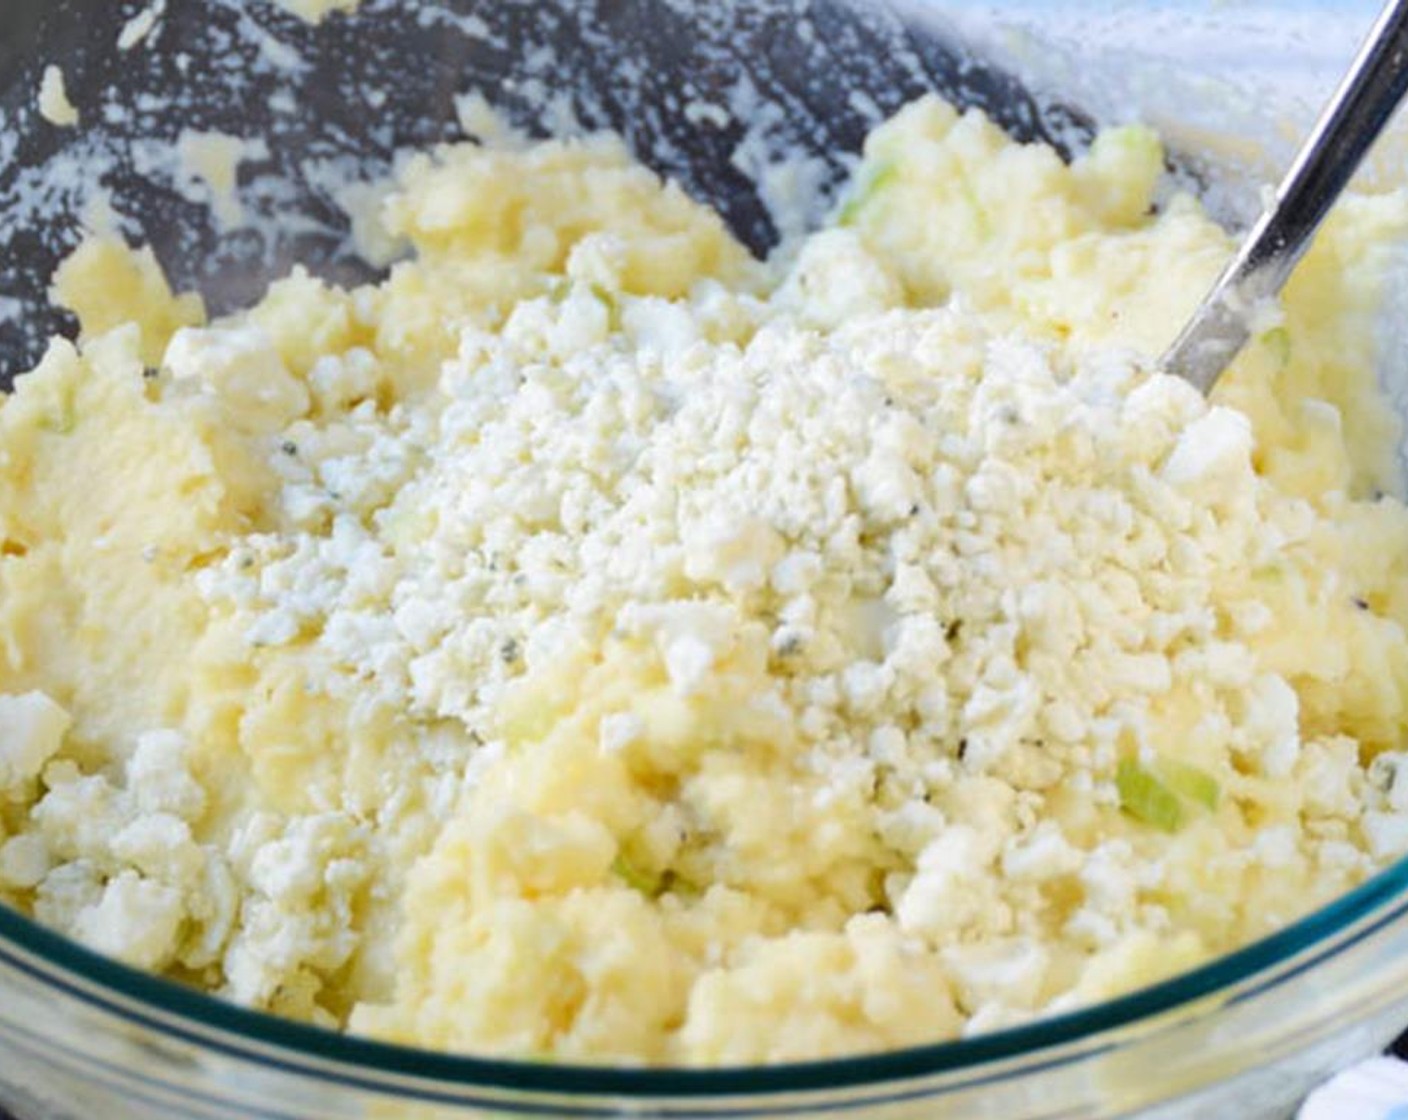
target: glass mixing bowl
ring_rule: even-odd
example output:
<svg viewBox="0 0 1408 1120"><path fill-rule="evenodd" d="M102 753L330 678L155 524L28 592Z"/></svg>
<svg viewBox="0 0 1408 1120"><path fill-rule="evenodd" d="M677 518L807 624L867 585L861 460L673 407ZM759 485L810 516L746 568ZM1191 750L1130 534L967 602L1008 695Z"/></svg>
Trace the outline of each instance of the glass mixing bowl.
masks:
<svg viewBox="0 0 1408 1120"><path fill-rule="evenodd" d="M134 239L150 242L178 285L199 287L217 312L247 301L296 260L337 281L363 280L376 269L353 250L348 185L386 171L398 150L461 134L462 93L477 91L523 127L616 127L647 161L719 208L753 248L765 251L778 234L766 202L769 190L790 182L824 204L870 124L925 88L985 109L1016 136L1077 148L1093 125L1142 114L1173 139L1173 168L1231 221L1244 216L1257 179L1275 167L1367 24L1368 5L1062 4L849 3L844 0L459 0L421 6L370 0L354 19L337 14L319 29L247 0L117 3L107 0L9 0L0 7L0 385L32 362L48 332L70 325L42 300L50 272L100 209ZM834 1062L711 1071L628 1070L477 1060L371 1043L240 1009L94 955L0 906L0 1102L22 1120L179 1117L445 1118L487 1114L686 1117L855 1115L964 1118L1287 1117L1310 1086L1381 1047L1408 1022L1408 865L1401 864L1276 935L1185 975L1103 1005L969 1040ZM185 127L259 139L240 169L237 215L214 215L198 184L162 155ZM62 64L83 128L49 128L33 109L40 73L47 62ZM149 7L159 16L142 37L139 16ZM1391 388L1406 380L1386 361Z"/></svg>

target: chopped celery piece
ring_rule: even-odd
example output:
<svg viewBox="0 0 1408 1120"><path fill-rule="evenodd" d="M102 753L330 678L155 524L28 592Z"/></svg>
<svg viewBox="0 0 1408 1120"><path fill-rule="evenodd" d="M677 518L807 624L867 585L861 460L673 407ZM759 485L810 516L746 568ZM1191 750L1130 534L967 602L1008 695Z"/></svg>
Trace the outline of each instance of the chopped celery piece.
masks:
<svg viewBox="0 0 1408 1120"><path fill-rule="evenodd" d="M987 213L972 182L964 175L960 175L958 181L959 190L966 204L973 215L975 229L980 238L986 240L992 236L992 225Z"/></svg>
<svg viewBox="0 0 1408 1120"><path fill-rule="evenodd" d="M1219 782L1208 772L1196 766L1176 760L1165 759L1160 761L1159 768L1164 781L1170 789L1179 795L1212 810L1216 809L1220 801L1221 791Z"/></svg>
<svg viewBox="0 0 1408 1120"><path fill-rule="evenodd" d="M55 417L43 420L40 426L44 430L57 435L66 435L72 432L76 424L72 411L61 411Z"/></svg>
<svg viewBox="0 0 1408 1120"><path fill-rule="evenodd" d="M40 426L43 430L60 435L66 435L72 432L76 425L76 408L74 400L74 387L71 382L64 381L57 387L55 408L52 414L41 421Z"/></svg>
<svg viewBox="0 0 1408 1120"><path fill-rule="evenodd" d="M637 867L623 854L618 854L611 866L611 871L633 889L650 898L657 898L667 886L667 876L646 872Z"/></svg>
<svg viewBox="0 0 1408 1120"><path fill-rule="evenodd" d="M609 329L614 332L620 330L622 323L621 310L615 294L601 284L593 282L589 286L592 295L607 308Z"/></svg>
<svg viewBox="0 0 1408 1120"><path fill-rule="evenodd" d="M1275 361L1278 368L1283 368L1289 363L1291 350L1291 341L1288 329L1283 326L1271 329L1263 333L1260 337L1260 341L1267 349Z"/></svg>
<svg viewBox="0 0 1408 1120"><path fill-rule="evenodd" d="M836 224L843 227L854 224L860 212L881 190L894 181L898 174L897 167L889 162L877 166L862 184L858 185L854 193L842 207L837 216Z"/></svg>
<svg viewBox="0 0 1408 1120"><path fill-rule="evenodd" d="M1182 805L1177 796L1152 773L1132 758L1125 758L1119 763L1116 779L1121 808L1132 817L1167 832L1174 832L1182 825L1184 818Z"/></svg>

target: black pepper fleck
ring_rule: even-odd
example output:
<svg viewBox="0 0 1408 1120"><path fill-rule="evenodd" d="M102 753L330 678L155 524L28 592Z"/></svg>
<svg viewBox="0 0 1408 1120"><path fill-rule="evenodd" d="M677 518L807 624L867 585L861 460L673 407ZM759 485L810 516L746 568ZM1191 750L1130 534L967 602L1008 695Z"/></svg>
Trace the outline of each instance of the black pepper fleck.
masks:
<svg viewBox="0 0 1408 1120"><path fill-rule="evenodd" d="M945 630L945 638L950 643L954 642L961 634L963 624L961 619L957 619L949 622Z"/></svg>
<svg viewBox="0 0 1408 1120"><path fill-rule="evenodd" d="M1369 610L1369 603L1364 598L1356 596L1352 600L1355 607L1362 611L1366 611Z"/></svg>
<svg viewBox="0 0 1408 1120"><path fill-rule="evenodd" d="M281 442L280 449L284 455L291 456L296 456L298 453L298 446L292 439Z"/></svg>
<svg viewBox="0 0 1408 1120"><path fill-rule="evenodd" d="M959 739L957 747L957 756L960 761L964 760L968 750L969 742L967 736Z"/></svg>
<svg viewBox="0 0 1408 1120"><path fill-rule="evenodd" d="M510 638L503 642L500 648L500 655L502 660L507 664L512 664L518 661L520 654L520 648L516 639Z"/></svg>
<svg viewBox="0 0 1408 1120"><path fill-rule="evenodd" d="M778 655L782 657L794 656L801 651L803 643L800 635L793 633L789 633L780 642L777 649Z"/></svg>

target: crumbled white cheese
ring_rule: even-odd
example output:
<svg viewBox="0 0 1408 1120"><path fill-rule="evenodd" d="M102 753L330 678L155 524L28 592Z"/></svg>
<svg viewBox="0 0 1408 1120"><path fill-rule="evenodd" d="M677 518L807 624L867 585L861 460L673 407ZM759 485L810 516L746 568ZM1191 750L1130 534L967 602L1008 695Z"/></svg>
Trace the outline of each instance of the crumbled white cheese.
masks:
<svg viewBox="0 0 1408 1120"><path fill-rule="evenodd" d="M50 872L52 865L46 845L41 837L33 833L26 833L10 838L0 845L0 886L14 890L28 890L37 887Z"/></svg>
<svg viewBox="0 0 1408 1120"><path fill-rule="evenodd" d="M117 44L119 50L126 52L145 42L150 42L152 34L166 13L167 0L153 0L150 4L126 21L119 33Z"/></svg>
<svg viewBox="0 0 1408 1120"><path fill-rule="evenodd" d="M128 786L143 813L168 812L188 821L199 816L206 804L206 791L190 774L186 763L187 743L182 735L174 731L163 730L150 732L139 737L134 751L126 766Z"/></svg>
<svg viewBox="0 0 1408 1120"><path fill-rule="evenodd" d="M48 761L61 749L64 736L71 724L70 717L63 708L42 692L33 692L19 695L0 695L0 793L18 794L39 775Z"/></svg>
<svg viewBox="0 0 1408 1120"><path fill-rule="evenodd" d="M1223 406L1215 406L1183 430L1172 452L1161 468L1162 478L1170 484L1182 488L1202 487L1204 492L1218 484L1250 478L1250 455L1252 448L1252 435L1249 421L1244 414Z"/></svg>
<svg viewBox="0 0 1408 1120"><path fill-rule="evenodd" d="M1015 938L1010 940L997 940L954 946L944 951L943 958L954 974L960 999L965 1007L975 1009L994 1005L1007 1009L1032 1009L1038 1005L1049 961L1049 953L1046 948L1029 938Z"/></svg>
<svg viewBox="0 0 1408 1120"><path fill-rule="evenodd" d="M1364 814L1361 824L1368 842L1370 851L1375 859L1383 861L1395 859L1408 852L1408 814L1371 811Z"/></svg>
<svg viewBox="0 0 1408 1120"><path fill-rule="evenodd" d="M254 432L279 430L306 411L310 402L306 387L290 375L267 334L260 327L242 326L204 329L182 328L172 336L163 361L174 378L200 384L223 404L232 420Z"/></svg>
<svg viewBox="0 0 1408 1120"><path fill-rule="evenodd" d="M131 871L123 871L107 883L98 901L82 908L74 917L71 933L86 946L140 968L157 969L168 963L175 956L181 925L186 915L179 892L168 886L142 877Z"/></svg>

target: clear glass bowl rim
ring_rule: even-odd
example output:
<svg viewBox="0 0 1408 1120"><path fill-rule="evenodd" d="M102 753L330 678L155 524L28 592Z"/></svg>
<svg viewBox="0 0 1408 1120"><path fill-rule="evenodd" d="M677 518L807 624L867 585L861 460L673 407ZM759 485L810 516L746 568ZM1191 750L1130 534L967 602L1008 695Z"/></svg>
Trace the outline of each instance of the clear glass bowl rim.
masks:
<svg viewBox="0 0 1408 1120"><path fill-rule="evenodd" d="M705 1068L631 1068L505 1060L431 1051L337 1032L239 1006L93 952L0 904L0 960L46 985L159 1034L260 1065L370 1091L393 1091L405 1098L437 1099L428 1081L453 1089L483 1088L531 1093L601 1095L641 1099L727 1097L819 1092L871 1087L945 1074L979 1074L981 1066L1021 1058L1022 1065L1003 1074L1029 1073L1074 1059L1057 1048L1084 1043L1083 1054L1118 1043L1100 1036L1208 1000L1204 1015L1218 1012L1218 994L1240 999L1288 981L1408 915L1408 858L1401 859L1338 899L1273 934L1180 975L1114 999L1050 1018L969 1038L840 1059L760 1066ZM1319 948L1321 952L1281 972L1276 967Z"/></svg>

